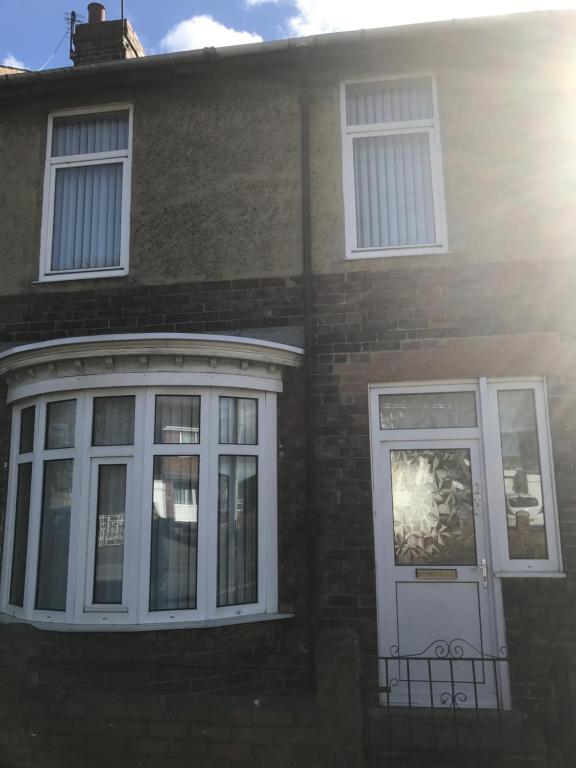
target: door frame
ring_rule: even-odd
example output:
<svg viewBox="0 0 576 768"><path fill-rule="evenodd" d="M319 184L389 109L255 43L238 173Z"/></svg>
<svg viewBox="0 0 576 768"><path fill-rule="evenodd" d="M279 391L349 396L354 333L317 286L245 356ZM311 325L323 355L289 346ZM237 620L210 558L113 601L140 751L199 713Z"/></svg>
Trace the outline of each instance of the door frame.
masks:
<svg viewBox="0 0 576 768"><path fill-rule="evenodd" d="M488 566L489 589L488 606L490 625L485 634L486 644L491 643L493 647L486 647L485 654L504 658L506 654L506 635L501 580L495 576L494 560L495 552L490 520L486 454L488 447L483 427L485 420L483 416L487 409L486 392L479 380L453 380L444 383L436 381L429 383L411 382L390 384L368 384L374 532L378 649L379 656L387 656L385 625L390 616L397 616L397 607L393 606L390 614L386 587L389 563L377 555L387 544L383 506L385 490L382 486L381 473L377 465L382 453L382 447L387 444L396 445L400 443L429 445L435 442L442 444L475 442L477 447L479 478L483 510L481 517L476 519L476 526L481 525ZM477 427L386 430L381 429L379 415L379 394L415 394L459 392L474 391L476 405ZM499 699L495 706L510 710L511 700L508 664L497 664Z"/></svg>

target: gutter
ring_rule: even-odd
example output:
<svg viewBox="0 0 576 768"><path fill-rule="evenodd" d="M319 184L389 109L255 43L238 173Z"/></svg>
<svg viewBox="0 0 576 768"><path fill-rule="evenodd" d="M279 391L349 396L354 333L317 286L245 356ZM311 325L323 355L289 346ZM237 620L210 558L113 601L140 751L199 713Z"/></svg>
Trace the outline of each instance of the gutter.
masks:
<svg viewBox="0 0 576 768"><path fill-rule="evenodd" d="M560 32L569 35L571 30L566 27L571 20L576 26L576 11L537 11L509 15L431 22L373 29L330 33L311 36L256 43L163 54L110 62L32 72L27 71L0 75L0 98L7 98L18 91L50 83L61 84L121 73L126 76L136 76L157 71L160 76L170 76L180 70L225 60L293 52L299 49L329 49L341 46L407 38L449 32L461 33L470 30L488 31L500 29L504 34L511 34L509 27L515 27L524 22L533 25L537 31L547 22L556 23Z"/></svg>

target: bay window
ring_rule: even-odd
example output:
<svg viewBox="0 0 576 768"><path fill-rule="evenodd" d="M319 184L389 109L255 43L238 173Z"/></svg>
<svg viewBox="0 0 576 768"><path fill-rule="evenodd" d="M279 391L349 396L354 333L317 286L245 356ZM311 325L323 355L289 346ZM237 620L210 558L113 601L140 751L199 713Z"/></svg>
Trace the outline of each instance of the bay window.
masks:
<svg viewBox="0 0 576 768"><path fill-rule="evenodd" d="M194 370L186 370L182 357L158 349L158 356L126 355L86 357L85 361L69 361L63 354L69 340L48 343L61 346L62 362L39 363L37 368L53 379L40 383L31 366L25 370L31 381L12 380L13 430L1 608L7 613L32 622L99 626L146 625L228 621L277 613L275 448L276 397L281 385L278 363L252 362L204 357L198 350L186 361ZM234 339L232 343L213 342L222 354L241 355L248 343ZM297 364L294 348L270 345L292 365ZM87 350L112 343L95 339L81 340ZM251 342L258 358L268 358L271 353ZM21 357L41 356L41 343ZM67 366L84 371L72 380ZM18 351L10 350L4 357L18 357Z"/></svg>

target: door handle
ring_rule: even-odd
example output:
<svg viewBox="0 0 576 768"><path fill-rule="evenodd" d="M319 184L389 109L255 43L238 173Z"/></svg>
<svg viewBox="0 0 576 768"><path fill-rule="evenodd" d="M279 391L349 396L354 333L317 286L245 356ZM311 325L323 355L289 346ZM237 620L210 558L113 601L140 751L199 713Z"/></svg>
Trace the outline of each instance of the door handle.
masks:
<svg viewBox="0 0 576 768"><path fill-rule="evenodd" d="M470 569L473 570L480 570L482 577L482 583L484 588L488 588L488 563L486 558L482 558L479 565L476 566Z"/></svg>
<svg viewBox="0 0 576 768"><path fill-rule="evenodd" d="M479 483L475 483L473 489L473 507L475 516L477 517L480 515L482 507L482 496L480 492L480 488Z"/></svg>

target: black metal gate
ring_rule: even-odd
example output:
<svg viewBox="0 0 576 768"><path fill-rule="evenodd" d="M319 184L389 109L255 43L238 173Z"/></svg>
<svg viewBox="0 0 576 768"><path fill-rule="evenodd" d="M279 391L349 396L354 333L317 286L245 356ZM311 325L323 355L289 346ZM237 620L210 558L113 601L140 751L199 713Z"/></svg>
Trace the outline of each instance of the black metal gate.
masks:
<svg viewBox="0 0 576 768"><path fill-rule="evenodd" d="M422 654L402 655L392 648L392 655L378 658L381 684L377 690L379 705L374 699L366 717L366 737L369 754L387 757L387 763L393 765L393 756L429 758L434 755L457 759L467 766L489 762L493 766L496 757L496 764L536 764L540 766L552 766L549 748L539 729L533 727L525 716L507 707L501 683L508 661L508 656L464 655L463 646L456 641L449 643L439 641L428 646ZM488 682L495 693L493 705L486 707L481 694Z"/></svg>

